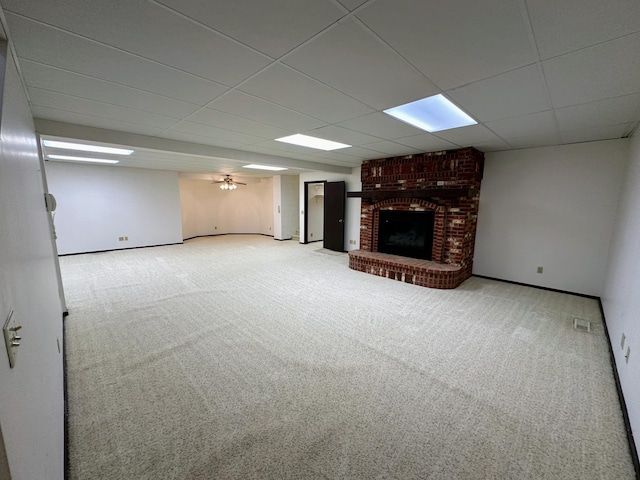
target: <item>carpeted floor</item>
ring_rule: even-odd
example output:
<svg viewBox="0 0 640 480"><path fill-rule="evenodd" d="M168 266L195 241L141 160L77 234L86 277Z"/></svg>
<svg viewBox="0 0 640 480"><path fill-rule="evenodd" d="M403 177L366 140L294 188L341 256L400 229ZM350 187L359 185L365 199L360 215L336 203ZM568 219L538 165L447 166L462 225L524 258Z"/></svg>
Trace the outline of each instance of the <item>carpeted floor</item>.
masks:
<svg viewBox="0 0 640 480"><path fill-rule="evenodd" d="M259 236L224 236L190 240L181 245L62 257L61 264L70 315L66 318L70 480L195 479L633 479L634 476L597 301L472 277L457 289L446 291L428 289L349 270L347 255L323 250L320 244L302 245ZM592 320L592 334L572 329L574 317Z"/></svg>

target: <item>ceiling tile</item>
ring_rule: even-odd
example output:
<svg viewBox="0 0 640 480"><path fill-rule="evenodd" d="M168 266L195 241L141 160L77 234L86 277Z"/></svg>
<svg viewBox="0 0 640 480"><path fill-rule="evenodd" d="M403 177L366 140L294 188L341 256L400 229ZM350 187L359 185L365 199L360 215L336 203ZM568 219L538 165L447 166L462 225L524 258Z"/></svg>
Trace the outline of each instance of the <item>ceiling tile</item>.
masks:
<svg viewBox="0 0 640 480"><path fill-rule="evenodd" d="M415 148L402 144L389 141L380 141L367 144L363 145L363 149L364 148L379 152L387 156L396 156L405 155L424 152L423 148Z"/></svg>
<svg viewBox="0 0 640 480"><path fill-rule="evenodd" d="M396 139L395 142L414 148L421 152L439 151L458 148L459 146L448 141L437 137L429 133L425 133L404 138ZM372 145L371 148L375 148Z"/></svg>
<svg viewBox="0 0 640 480"><path fill-rule="evenodd" d="M277 58L286 53L339 19L344 13L329 1L307 0L262 0L258 2L249 0L217 0L213 3L209 0L157 0L160 2L239 41L271 56Z"/></svg>
<svg viewBox="0 0 640 480"><path fill-rule="evenodd" d="M356 157L362 160L380 158L382 154L378 151L376 151L362 147L356 146L350 148L348 152L350 156Z"/></svg>
<svg viewBox="0 0 640 480"><path fill-rule="evenodd" d="M468 113L480 121L491 121L533 113L549 109L550 107L541 69L536 65L532 65L509 72L456 89L448 91L447 95L459 106Z"/></svg>
<svg viewBox="0 0 640 480"><path fill-rule="evenodd" d="M339 0L340 3L344 6L351 11L355 10L358 7L367 1L368 0Z"/></svg>
<svg viewBox="0 0 640 480"><path fill-rule="evenodd" d="M53 65L62 69L94 77L165 96L200 105L208 103L226 90L224 86L114 49L43 25L6 12L6 17L11 29L13 42L20 57L47 65Z"/></svg>
<svg viewBox="0 0 640 480"><path fill-rule="evenodd" d="M341 151L334 151L330 152L324 152L314 155L316 157L320 160L329 161L340 165L352 167L356 167L361 165L362 159L358 157L346 154Z"/></svg>
<svg viewBox="0 0 640 480"><path fill-rule="evenodd" d="M121 106L104 103L66 95L35 88L28 89L31 104L36 106L49 108L69 112L94 116L118 121L122 121L159 128L167 128L179 121L174 118L154 114Z"/></svg>
<svg viewBox="0 0 640 480"><path fill-rule="evenodd" d="M473 0L452 0L445 2L432 2L409 0L378 0L356 14L359 18L424 73L439 87L446 90L530 64L536 60L530 43L519 2L506 2L502 0L487 0L480 2Z"/></svg>
<svg viewBox="0 0 640 480"><path fill-rule="evenodd" d="M283 156L288 156L289 154L300 155L307 155L312 156L320 151L319 150L311 148L283 142L279 142L274 140L268 140L255 144L275 152L279 152L278 155Z"/></svg>
<svg viewBox="0 0 640 480"><path fill-rule="evenodd" d="M277 148L273 148L273 141L272 141L254 145L248 146L243 150L277 156L296 159L298 160L319 162L318 158L307 152L305 148L305 152L299 152L287 151Z"/></svg>
<svg viewBox="0 0 640 480"><path fill-rule="evenodd" d="M313 116L329 123L335 123L373 112L371 108L345 95L282 65L274 65L251 79L241 86L240 90L307 115Z"/></svg>
<svg viewBox="0 0 640 480"><path fill-rule="evenodd" d="M562 143L559 134L555 133L550 134L537 134L512 138L508 140L509 145L514 149L534 148L555 145L559 145Z"/></svg>
<svg viewBox="0 0 640 480"><path fill-rule="evenodd" d="M23 60L20 65L28 87L34 87L83 98L171 117L181 118L192 113L200 107L193 104L132 88L54 68L46 65Z"/></svg>
<svg viewBox="0 0 640 480"><path fill-rule="evenodd" d="M478 143L493 142L501 140L497 136L483 125L472 125L470 126L447 130L434 133L435 136L462 147L472 146Z"/></svg>
<svg viewBox="0 0 640 480"><path fill-rule="evenodd" d="M164 138L199 144L231 149L242 150L246 150L247 145L243 142L238 142L233 139L227 138L223 138L223 135L219 133L215 136L207 134L199 134L180 131L174 129L163 132L162 137ZM200 131L195 128L191 131ZM228 132L232 134L235 132Z"/></svg>
<svg viewBox="0 0 640 480"><path fill-rule="evenodd" d="M561 131L594 128L632 122L640 111L640 94L633 94L594 102L556 109L555 112L559 127Z"/></svg>
<svg viewBox="0 0 640 480"><path fill-rule="evenodd" d="M640 92L640 68L628 68L640 64L640 33L638 33L542 62L553 106L557 108L634 93Z"/></svg>
<svg viewBox="0 0 640 480"><path fill-rule="evenodd" d="M265 56L168 10L145 0L130 0L120 3L116 8L109 2L89 2L81 0L68 0L64 2L48 3L37 0L8 1L8 10L123 50L229 86L235 85L268 64L270 60Z"/></svg>
<svg viewBox="0 0 640 480"><path fill-rule="evenodd" d="M340 127L338 126L332 125L304 132L303 133L307 135L348 144L351 145L361 145L366 143L370 143L381 140L376 137Z"/></svg>
<svg viewBox="0 0 640 480"><path fill-rule="evenodd" d="M600 127L596 127L573 130L574 131L565 131L560 134L564 143L573 143L623 138L629 134L633 127L633 124L626 124L612 125Z"/></svg>
<svg viewBox="0 0 640 480"><path fill-rule="evenodd" d="M484 142L475 143L471 146L483 152L491 152L509 150L513 147L501 140L496 140L498 141Z"/></svg>
<svg viewBox="0 0 640 480"><path fill-rule="evenodd" d="M188 121L181 121L169 130L175 132L187 133L187 134L224 140L241 144L254 144L263 141L263 138L233 131L226 129L205 125Z"/></svg>
<svg viewBox="0 0 640 480"><path fill-rule="evenodd" d="M250 120L223 112L207 108L203 108L188 117L188 121L221 128L268 139L273 139L292 134L292 131L282 129Z"/></svg>
<svg viewBox="0 0 640 480"><path fill-rule="evenodd" d="M405 60L354 21L345 21L305 45L286 58L284 62L298 70L376 109L386 109L432 95L440 91L435 86Z"/></svg>
<svg viewBox="0 0 640 480"><path fill-rule="evenodd" d="M546 59L559 55L607 41L621 36L640 31L640 3L636 0L609 0L605 2L598 0L565 0L561 2L554 0L536 0L527 2L527 7L541 59Z"/></svg>
<svg viewBox="0 0 640 480"><path fill-rule="evenodd" d="M366 115L339 123L338 125L349 129L375 136L382 139L389 140L414 135L420 132L420 130L381 112L378 112Z"/></svg>
<svg viewBox="0 0 640 480"><path fill-rule="evenodd" d="M242 92L236 91L230 91L208 105L210 108L232 114L287 130L298 132L326 126L326 122L311 117Z"/></svg>
<svg viewBox="0 0 640 480"><path fill-rule="evenodd" d="M545 111L513 118L506 119L492 122L485 122L486 126L509 143L511 138L527 137L535 135L547 135L556 132L556 126L552 111Z"/></svg>
<svg viewBox="0 0 640 480"><path fill-rule="evenodd" d="M31 108L34 118L53 120L66 123L105 129L145 135L156 136L162 132L162 129L139 124L131 123L124 121L66 111L33 105Z"/></svg>

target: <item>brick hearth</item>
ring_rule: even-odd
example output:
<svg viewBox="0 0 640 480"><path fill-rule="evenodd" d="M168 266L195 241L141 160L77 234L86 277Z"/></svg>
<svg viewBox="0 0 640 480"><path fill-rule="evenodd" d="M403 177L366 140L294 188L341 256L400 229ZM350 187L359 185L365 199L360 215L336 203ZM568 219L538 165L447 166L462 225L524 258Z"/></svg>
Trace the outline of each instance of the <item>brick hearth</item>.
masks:
<svg viewBox="0 0 640 480"><path fill-rule="evenodd" d="M483 171L484 155L473 147L463 149L365 161L362 166L362 192L350 192L348 196L362 198L360 249L349 252L349 267L356 270L423 286L437 288L455 288L472 275L472 271L480 185ZM432 257L431 261L402 257L378 252L378 223L380 210L390 210L407 211L433 210L435 218Z"/></svg>

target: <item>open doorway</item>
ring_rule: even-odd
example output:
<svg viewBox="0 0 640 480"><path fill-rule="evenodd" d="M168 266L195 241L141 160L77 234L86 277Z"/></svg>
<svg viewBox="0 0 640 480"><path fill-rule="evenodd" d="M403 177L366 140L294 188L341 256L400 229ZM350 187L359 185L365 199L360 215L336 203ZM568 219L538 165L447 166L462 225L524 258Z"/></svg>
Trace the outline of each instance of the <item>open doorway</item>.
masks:
<svg viewBox="0 0 640 480"><path fill-rule="evenodd" d="M307 243L321 241L324 239L324 189L326 181L319 181L315 182L305 182L304 209L304 236L303 243Z"/></svg>

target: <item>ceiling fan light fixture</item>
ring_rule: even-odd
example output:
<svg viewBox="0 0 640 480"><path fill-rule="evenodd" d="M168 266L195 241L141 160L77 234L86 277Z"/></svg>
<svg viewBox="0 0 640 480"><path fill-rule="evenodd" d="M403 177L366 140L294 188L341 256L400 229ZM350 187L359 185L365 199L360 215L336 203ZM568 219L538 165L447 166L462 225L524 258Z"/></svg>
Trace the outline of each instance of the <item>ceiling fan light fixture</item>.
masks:
<svg viewBox="0 0 640 480"><path fill-rule="evenodd" d="M231 175L226 175L222 180L218 181L214 181L213 183L220 184L220 188L223 190L228 191L235 190L238 186L239 185L246 185L246 183L240 182L236 182L229 176Z"/></svg>

